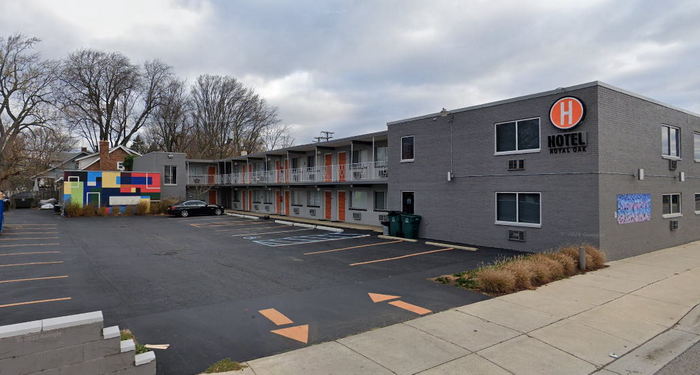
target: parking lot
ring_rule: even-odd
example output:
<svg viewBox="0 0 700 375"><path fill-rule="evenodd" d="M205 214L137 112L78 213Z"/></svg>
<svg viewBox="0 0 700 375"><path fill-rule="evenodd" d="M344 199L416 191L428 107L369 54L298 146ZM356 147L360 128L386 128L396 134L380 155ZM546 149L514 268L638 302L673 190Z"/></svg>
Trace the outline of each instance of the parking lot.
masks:
<svg viewBox="0 0 700 375"><path fill-rule="evenodd" d="M170 349L157 351L159 373L192 374L225 357L243 361L315 344L484 299L482 295L431 282L426 278L461 271L514 253L490 249L472 251L378 238L375 233L347 230L341 233L229 216L177 218L163 217L128 217L62 218L51 213L32 210L15 210L7 213L5 229L0 238L0 325L94 310L103 310L107 325L118 324L131 329L143 344L170 344Z"/></svg>

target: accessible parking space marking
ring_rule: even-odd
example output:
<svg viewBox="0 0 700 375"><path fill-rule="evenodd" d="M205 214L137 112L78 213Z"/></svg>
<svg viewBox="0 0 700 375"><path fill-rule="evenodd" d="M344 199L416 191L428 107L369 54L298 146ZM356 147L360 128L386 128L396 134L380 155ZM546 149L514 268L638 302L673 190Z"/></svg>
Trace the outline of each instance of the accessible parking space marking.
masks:
<svg viewBox="0 0 700 375"><path fill-rule="evenodd" d="M369 237L369 234L336 233L324 233L326 234L321 234L301 236L295 236L265 240L255 240L252 242L271 247L276 247L321 242L332 241L357 238Z"/></svg>
<svg viewBox="0 0 700 375"><path fill-rule="evenodd" d="M389 241L373 243L353 246L341 248L325 250L309 252L302 254L305 255L313 255L329 253L337 252L373 246L377 246L381 245L398 243L404 241L398 240L393 241Z"/></svg>
<svg viewBox="0 0 700 375"><path fill-rule="evenodd" d="M47 280L62 279L70 277L67 275L61 275L59 276L52 276L40 277L28 278L18 279L4 280L0 280L0 284L13 283L21 282L34 281Z"/></svg>
<svg viewBox="0 0 700 375"><path fill-rule="evenodd" d="M266 232L251 233L241 234L235 234L231 236L233 237L240 237L255 236L273 234L286 233L304 231L311 231L316 229L293 229L291 230L276 231Z"/></svg>
<svg viewBox="0 0 700 375"><path fill-rule="evenodd" d="M442 252L451 251L456 249L448 246L448 248L444 248L440 249L421 252L413 253L395 257L386 258L354 263L348 265L351 266L356 266L369 264L382 262L391 261L402 259L410 257L425 255Z"/></svg>
<svg viewBox="0 0 700 375"><path fill-rule="evenodd" d="M71 300L73 298L69 297L62 297L60 298L38 300L22 302L5 304L0 305L0 308L6 308L11 307L28 305L35 304L52 302L65 301Z"/></svg>

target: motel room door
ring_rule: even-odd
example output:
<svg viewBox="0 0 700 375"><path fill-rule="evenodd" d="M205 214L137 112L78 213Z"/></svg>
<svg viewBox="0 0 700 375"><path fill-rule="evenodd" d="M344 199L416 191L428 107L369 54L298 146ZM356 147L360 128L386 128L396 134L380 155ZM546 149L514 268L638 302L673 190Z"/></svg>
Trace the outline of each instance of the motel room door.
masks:
<svg viewBox="0 0 700 375"><path fill-rule="evenodd" d="M332 166L333 154L329 153L324 155L324 182L332 182L333 180L333 170Z"/></svg>
<svg viewBox="0 0 700 375"><path fill-rule="evenodd" d="M284 192L284 203L285 212L284 214L288 216L290 215L290 191L288 190Z"/></svg>
<svg viewBox="0 0 700 375"><path fill-rule="evenodd" d="M282 214L282 209L284 201L284 199L282 191L275 191L275 195L276 199L275 204L275 213L278 214Z"/></svg>
<svg viewBox="0 0 700 375"><path fill-rule="evenodd" d="M214 166L209 166L208 169L207 184L213 184L215 183L216 167Z"/></svg>
<svg viewBox="0 0 700 375"><path fill-rule="evenodd" d="M212 204L217 204L217 191L213 189L209 191L209 203Z"/></svg>
<svg viewBox="0 0 700 375"><path fill-rule="evenodd" d="M338 197L337 202L337 216L339 221L345 221L346 217L346 192L344 191L338 191L337 194Z"/></svg>
<svg viewBox="0 0 700 375"><path fill-rule="evenodd" d="M328 220L332 220L333 218L333 192L331 191L325 191L324 194L324 219Z"/></svg>
<svg viewBox="0 0 700 375"><path fill-rule="evenodd" d="M402 192L402 212L406 214L414 214L414 192Z"/></svg>
<svg viewBox="0 0 700 375"><path fill-rule="evenodd" d="M342 182L346 181L346 171L347 153L345 152L339 152L338 155L338 181Z"/></svg>

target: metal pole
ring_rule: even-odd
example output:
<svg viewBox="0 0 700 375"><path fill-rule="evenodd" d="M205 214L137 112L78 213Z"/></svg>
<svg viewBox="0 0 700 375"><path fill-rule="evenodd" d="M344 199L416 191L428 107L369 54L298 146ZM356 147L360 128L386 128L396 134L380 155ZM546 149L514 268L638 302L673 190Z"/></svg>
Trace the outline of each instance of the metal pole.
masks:
<svg viewBox="0 0 700 375"><path fill-rule="evenodd" d="M579 251L579 268L581 271L585 271L586 269L586 253L584 248L580 246Z"/></svg>

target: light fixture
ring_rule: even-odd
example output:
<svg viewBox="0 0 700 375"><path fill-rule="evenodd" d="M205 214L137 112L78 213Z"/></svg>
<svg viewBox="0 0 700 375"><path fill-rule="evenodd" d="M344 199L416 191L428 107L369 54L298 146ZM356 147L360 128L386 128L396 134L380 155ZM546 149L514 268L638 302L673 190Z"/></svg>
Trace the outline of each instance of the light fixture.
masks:
<svg viewBox="0 0 700 375"><path fill-rule="evenodd" d="M173 154L169 154L167 155L168 159L173 159L174 155L173 157Z"/></svg>

